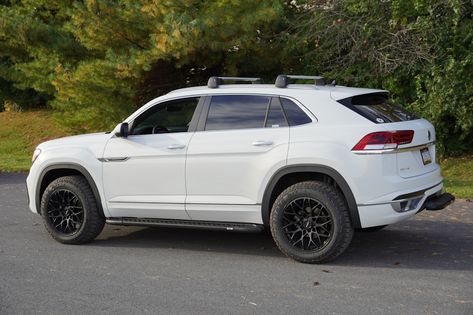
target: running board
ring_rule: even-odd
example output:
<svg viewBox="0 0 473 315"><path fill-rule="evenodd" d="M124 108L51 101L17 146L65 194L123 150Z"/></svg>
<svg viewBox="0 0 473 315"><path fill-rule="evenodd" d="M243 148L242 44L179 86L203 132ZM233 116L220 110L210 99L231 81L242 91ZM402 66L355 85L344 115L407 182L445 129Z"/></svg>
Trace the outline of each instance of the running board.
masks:
<svg viewBox="0 0 473 315"><path fill-rule="evenodd" d="M263 224L240 223L209 221L182 220L170 219L141 218L127 217L122 217L120 218L107 218L105 223L113 225L136 226L147 226L151 227L155 226L166 227L174 227L195 229L216 230L234 231L243 232L261 232L264 228Z"/></svg>

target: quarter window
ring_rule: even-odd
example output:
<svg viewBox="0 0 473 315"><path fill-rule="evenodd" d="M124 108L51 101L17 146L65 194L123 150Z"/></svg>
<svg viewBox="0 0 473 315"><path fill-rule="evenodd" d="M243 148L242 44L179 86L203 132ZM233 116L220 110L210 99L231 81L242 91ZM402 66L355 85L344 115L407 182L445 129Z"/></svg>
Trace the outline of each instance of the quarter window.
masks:
<svg viewBox="0 0 473 315"><path fill-rule="evenodd" d="M264 128L265 122L266 114L270 100L270 97L249 95L226 95L222 96L212 96L208 115L206 123L205 130L223 130L236 129L259 128Z"/></svg>
<svg viewBox="0 0 473 315"><path fill-rule="evenodd" d="M171 101L162 103L154 106L146 111L137 118L133 124L131 134L136 135L153 134L166 133L187 132L191 121L199 100L198 96L197 98L190 98Z"/></svg>
<svg viewBox="0 0 473 315"><path fill-rule="evenodd" d="M295 126L305 124L312 122L311 118L296 104L292 101L286 98L280 98L280 99L285 113L290 126Z"/></svg>
<svg viewBox="0 0 473 315"><path fill-rule="evenodd" d="M274 127L283 127L288 126L287 122L280 103L277 98L273 98L269 107L265 127L273 128Z"/></svg>

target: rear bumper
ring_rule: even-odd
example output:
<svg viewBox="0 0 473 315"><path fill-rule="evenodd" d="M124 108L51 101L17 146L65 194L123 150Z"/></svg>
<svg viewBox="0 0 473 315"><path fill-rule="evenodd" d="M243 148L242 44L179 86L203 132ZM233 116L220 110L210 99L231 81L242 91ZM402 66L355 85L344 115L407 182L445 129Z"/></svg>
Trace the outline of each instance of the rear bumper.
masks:
<svg viewBox="0 0 473 315"><path fill-rule="evenodd" d="M411 194L404 194L402 199L396 198L388 202L365 205L358 205L358 209L360 217L361 227L364 228L383 225L387 225L399 222L413 216L417 213L425 209L434 210L439 210L444 208L454 201L454 197L451 195L446 193L442 193L443 186L443 182L441 182L433 187L429 187L419 191L416 191Z"/></svg>

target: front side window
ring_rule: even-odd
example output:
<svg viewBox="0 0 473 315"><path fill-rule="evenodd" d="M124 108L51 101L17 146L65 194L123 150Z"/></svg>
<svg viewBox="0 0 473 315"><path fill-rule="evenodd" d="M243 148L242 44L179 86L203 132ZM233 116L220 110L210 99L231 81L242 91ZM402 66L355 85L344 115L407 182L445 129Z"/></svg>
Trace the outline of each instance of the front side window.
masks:
<svg viewBox="0 0 473 315"><path fill-rule="evenodd" d="M130 135L137 135L183 132L187 132L195 110L199 101L199 97L191 98L169 101L154 106L143 113L134 121Z"/></svg>
<svg viewBox="0 0 473 315"><path fill-rule="evenodd" d="M236 129L259 128L263 128L265 125L266 114L271 98L266 96L244 95L223 95L219 96L212 96L211 102L205 127L205 130L225 130Z"/></svg>

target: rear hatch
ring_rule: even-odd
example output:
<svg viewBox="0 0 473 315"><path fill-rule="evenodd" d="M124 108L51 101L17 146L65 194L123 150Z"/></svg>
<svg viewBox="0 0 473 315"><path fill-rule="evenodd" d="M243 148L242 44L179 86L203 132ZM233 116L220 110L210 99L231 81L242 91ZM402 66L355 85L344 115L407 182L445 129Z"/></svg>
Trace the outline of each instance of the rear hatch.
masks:
<svg viewBox="0 0 473 315"><path fill-rule="evenodd" d="M401 177L408 178L424 174L432 171L438 168L438 165L436 164L435 133L434 127L425 119L412 120L414 121L393 123L385 126L393 130L405 129L414 130L414 136L412 141L410 144L400 145L396 154L397 156L397 162L398 172Z"/></svg>
<svg viewBox="0 0 473 315"><path fill-rule="evenodd" d="M426 120L422 119L390 101L386 92L372 93L359 95L339 100L338 102L376 124L382 124L386 131L391 131L410 130L414 131L412 140L408 143L399 145L395 151L397 163L397 170L399 175L404 178L408 178L425 174L437 169L435 143L435 131L433 125Z"/></svg>

